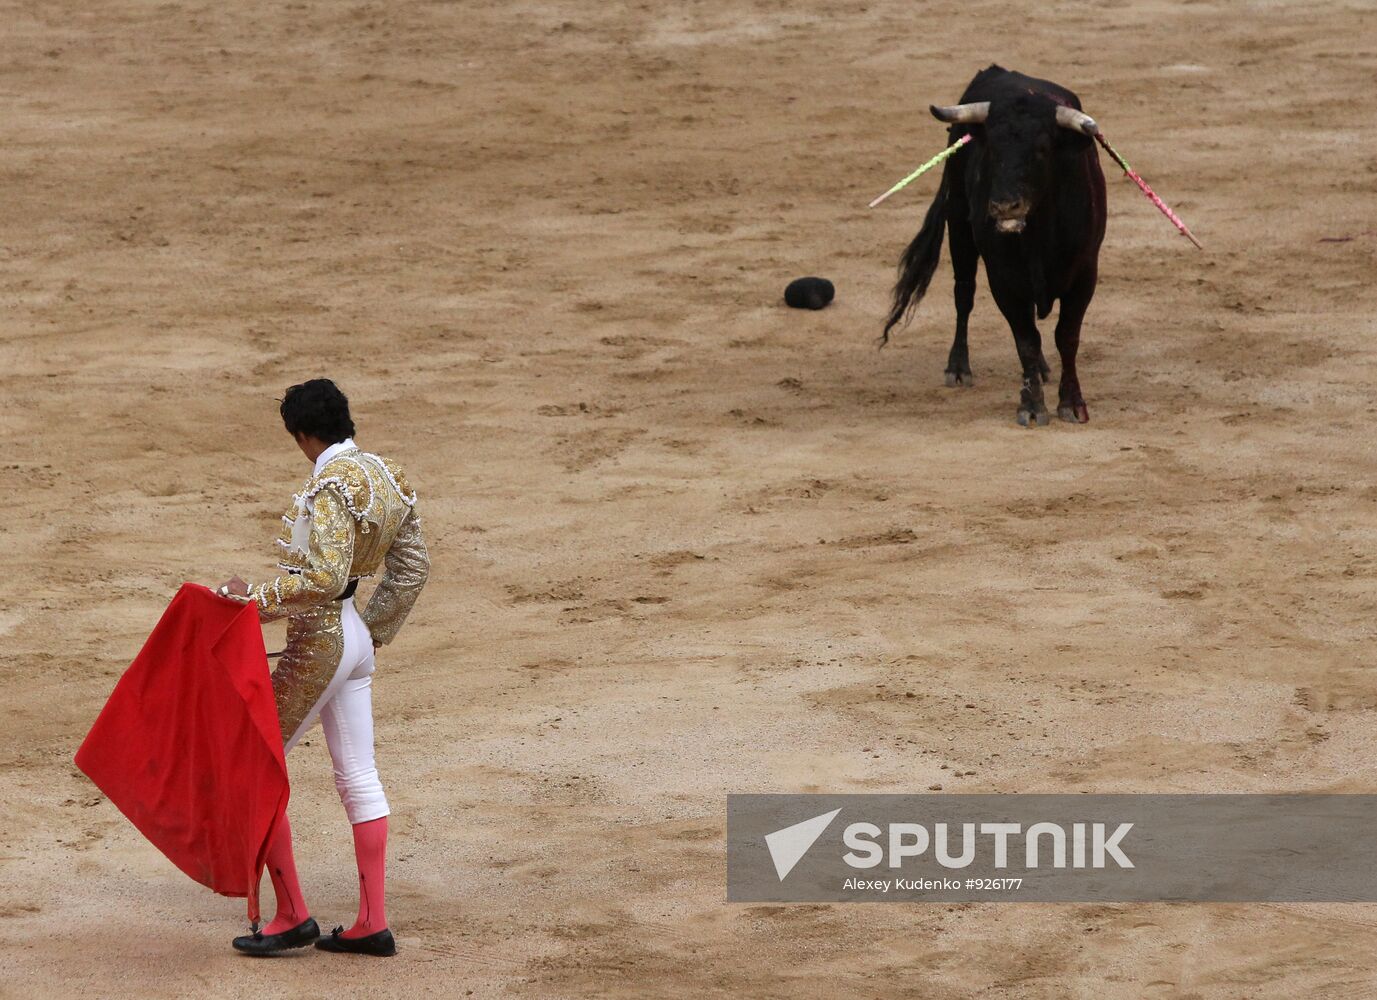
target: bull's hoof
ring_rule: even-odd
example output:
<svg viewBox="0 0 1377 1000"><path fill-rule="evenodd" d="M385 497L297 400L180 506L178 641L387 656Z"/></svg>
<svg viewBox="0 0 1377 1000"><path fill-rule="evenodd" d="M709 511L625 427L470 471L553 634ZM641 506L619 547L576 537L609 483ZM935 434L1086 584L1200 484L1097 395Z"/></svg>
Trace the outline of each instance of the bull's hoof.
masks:
<svg viewBox="0 0 1377 1000"><path fill-rule="evenodd" d="M1076 404L1061 404L1058 409L1058 417L1064 421L1080 424L1089 423L1088 406L1084 402Z"/></svg>
<svg viewBox="0 0 1377 1000"><path fill-rule="evenodd" d="M945 374L945 383L946 387L953 387L960 386L968 388L974 385L974 381L973 374L968 371L963 372L953 371L947 371Z"/></svg>
<svg viewBox="0 0 1377 1000"><path fill-rule="evenodd" d="M1040 382L1036 374L1030 374L1025 376L1020 393L1020 400L1017 412L1017 422L1023 427L1046 426L1050 421Z"/></svg>

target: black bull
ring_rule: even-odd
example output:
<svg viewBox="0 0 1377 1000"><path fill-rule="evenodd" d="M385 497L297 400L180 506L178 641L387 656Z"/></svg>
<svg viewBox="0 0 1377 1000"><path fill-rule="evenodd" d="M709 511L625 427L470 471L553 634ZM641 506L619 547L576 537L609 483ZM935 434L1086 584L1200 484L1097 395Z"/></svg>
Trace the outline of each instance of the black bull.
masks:
<svg viewBox="0 0 1377 1000"><path fill-rule="evenodd" d="M1061 304L1054 337L1061 360L1058 415L1065 420L1084 423L1089 417L1075 368L1082 320L1096 288L1098 255L1105 231L1106 207L1105 184L1092 134L1096 128L1074 93L1056 84L992 66L974 76L957 107L931 108L935 117L950 123L949 144L969 133L973 140L947 160L939 190L919 232L905 251L883 339L910 314L925 293L939 260L944 223L948 234L955 283L956 329L946 368L947 385L972 384L966 333L973 304L978 261L984 259L991 294L1012 330L1023 373L1017 421L1028 426L1049 422L1041 384L1050 377L1036 320L1046 318L1056 300Z"/></svg>

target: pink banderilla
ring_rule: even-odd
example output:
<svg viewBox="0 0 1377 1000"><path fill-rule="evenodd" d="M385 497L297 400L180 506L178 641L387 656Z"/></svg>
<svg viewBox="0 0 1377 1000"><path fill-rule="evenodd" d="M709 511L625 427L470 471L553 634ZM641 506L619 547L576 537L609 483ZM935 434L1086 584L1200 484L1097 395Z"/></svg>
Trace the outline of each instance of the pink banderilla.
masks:
<svg viewBox="0 0 1377 1000"><path fill-rule="evenodd" d="M1130 179L1134 181L1147 198L1174 224L1176 228L1198 248L1203 250L1203 246L1186 225L1173 211L1128 164L1109 143L1102 133L1097 131L1094 136Z"/></svg>

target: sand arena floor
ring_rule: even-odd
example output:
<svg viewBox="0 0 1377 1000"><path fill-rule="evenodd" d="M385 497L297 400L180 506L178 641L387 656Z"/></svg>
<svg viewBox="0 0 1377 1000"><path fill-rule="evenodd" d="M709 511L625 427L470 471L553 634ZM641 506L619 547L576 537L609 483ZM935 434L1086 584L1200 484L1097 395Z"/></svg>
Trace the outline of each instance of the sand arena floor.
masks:
<svg viewBox="0 0 1377 1000"><path fill-rule="evenodd" d="M0 79L4 97L0 477L9 579L0 608L5 706L0 996L951 997L1362 997L1377 990L1377 914L1368 906L727 906L723 901L724 795L730 791L1371 791L1377 708L1372 651L1377 495L1372 479L1377 158L1377 13L1365 2L1133 2L731 3L80 3L8 4ZM160 858L71 765L87 726L179 582L264 573L276 516L307 470L280 427L273 400L287 384L325 372L351 393L363 444L401 460L419 489L436 568L410 626L382 658L376 689L381 762L394 808L389 908L403 951L391 963L344 962L313 954L255 963L230 953L243 906L197 888ZM915 323L886 351L874 349L894 266L936 187L928 177L874 212L865 203L942 144L925 105L955 99L974 71L992 61L1065 82L1209 247L1199 254L1114 172L1099 292L1085 326L1081 370L1093 423L1025 431L1013 424L1018 372L1011 337L982 286L972 324L973 390L941 385L953 314L946 260ZM324 925L348 921L356 898L349 835L318 736L293 755L293 819L306 894ZM834 279L839 299L818 315L784 309L783 284L808 272Z"/></svg>

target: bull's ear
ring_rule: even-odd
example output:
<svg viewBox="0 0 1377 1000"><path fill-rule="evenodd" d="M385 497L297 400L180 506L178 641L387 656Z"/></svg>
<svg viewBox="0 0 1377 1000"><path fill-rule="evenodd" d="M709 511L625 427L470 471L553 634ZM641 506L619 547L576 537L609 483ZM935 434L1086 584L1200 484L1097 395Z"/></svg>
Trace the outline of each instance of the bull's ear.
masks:
<svg viewBox="0 0 1377 1000"><path fill-rule="evenodd" d="M983 124L988 116L991 103L987 101L950 106L930 105L930 110L933 116L938 120L948 124Z"/></svg>

